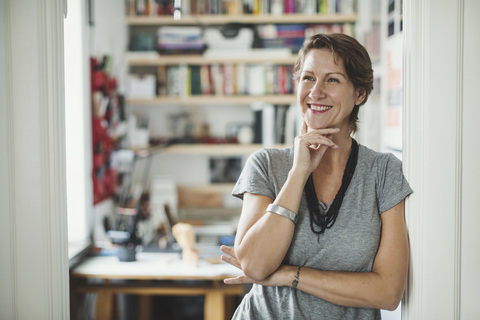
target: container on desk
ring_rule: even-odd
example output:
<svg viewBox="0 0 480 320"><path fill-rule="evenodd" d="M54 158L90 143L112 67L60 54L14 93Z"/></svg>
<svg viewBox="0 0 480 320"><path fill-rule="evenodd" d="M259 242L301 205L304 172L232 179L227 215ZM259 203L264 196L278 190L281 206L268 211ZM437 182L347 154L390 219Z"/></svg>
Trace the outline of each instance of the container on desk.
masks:
<svg viewBox="0 0 480 320"><path fill-rule="evenodd" d="M136 261L136 247L133 245L125 245L127 246L122 246L119 248L118 255L119 261L127 262Z"/></svg>

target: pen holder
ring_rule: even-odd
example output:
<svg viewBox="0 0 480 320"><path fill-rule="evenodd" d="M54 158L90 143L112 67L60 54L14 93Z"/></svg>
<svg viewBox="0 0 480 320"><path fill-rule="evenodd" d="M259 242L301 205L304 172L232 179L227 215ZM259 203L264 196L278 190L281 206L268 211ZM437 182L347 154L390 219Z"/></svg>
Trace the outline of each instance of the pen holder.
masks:
<svg viewBox="0 0 480 320"><path fill-rule="evenodd" d="M136 261L136 249L135 245L131 244L127 244L124 246L120 246L118 254L119 261L126 262L132 261Z"/></svg>

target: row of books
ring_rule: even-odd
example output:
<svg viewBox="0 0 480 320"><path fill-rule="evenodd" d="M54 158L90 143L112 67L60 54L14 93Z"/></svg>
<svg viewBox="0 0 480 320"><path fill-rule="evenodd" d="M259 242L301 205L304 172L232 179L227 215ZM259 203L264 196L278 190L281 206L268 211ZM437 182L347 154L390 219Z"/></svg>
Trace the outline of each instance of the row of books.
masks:
<svg viewBox="0 0 480 320"><path fill-rule="evenodd" d="M162 54L201 54L210 47L220 47L219 42L223 43L223 47L235 50L241 47L248 49L254 45L253 38L253 31L249 28L242 28L238 29L237 36L228 38L222 36L218 30L211 28L205 30L196 26L162 26L157 29L156 34L150 33L144 31L132 34L132 42L130 45L131 51L157 51ZM305 38L318 33L344 33L353 36L352 24L348 23L340 24L269 24L256 26L259 41L257 46L261 48L268 49L288 48L294 53L298 52L302 45Z"/></svg>
<svg viewBox="0 0 480 320"><path fill-rule="evenodd" d="M276 15L283 14L349 14L356 12L356 0L243 0L243 6L244 10L243 13L260 15L267 14L272 14Z"/></svg>
<svg viewBox="0 0 480 320"><path fill-rule="evenodd" d="M295 84L292 78L293 69L291 65L249 64L239 63L235 64L190 65L162 66L158 66L158 95L163 96L173 96L212 95L226 96L243 95L256 95L260 96L265 95L292 94L295 90Z"/></svg>
<svg viewBox="0 0 480 320"><path fill-rule="evenodd" d="M350 14L356 12L357 0L182 0L179 8L184 15L208 15L225 14L229 15L242 14L251 14L258 15L271 14L275 15L296 13L297 14ZM128 16L158 16L173 15L174 10L175 0L126 0L127 12Z"/></svg>
<svg viewBox="0 0 480 320"><path fill-rule="evenodd" d="M276 48L289 48L293 53L297 53L299 51L303 44L304 39L314 34L323 33L344 33L353 36L352 24L348 23L342 24L316 24L312 25L300 24L271 24L258 26L259 44L261 48L271 49Z"/></svg>
<svg viewBox="0 0 480 320"><path fill-rule="evenodd" d="M160 53L167 54L202 54L206 46L203 37L203 32L200 27L192 26L162 26L157 29L157 49Z"/></svg>
<svg viewBox="0 0 480 320"><path fill-rule="evenodd" d="M254 132L254 143L262 144L267 147L280 144L293 145L293 140L298 133L301 125L301 118L296 104L286 105L275 105L263 103L256 103L251 106L254 116L253 130Z"/></svg>

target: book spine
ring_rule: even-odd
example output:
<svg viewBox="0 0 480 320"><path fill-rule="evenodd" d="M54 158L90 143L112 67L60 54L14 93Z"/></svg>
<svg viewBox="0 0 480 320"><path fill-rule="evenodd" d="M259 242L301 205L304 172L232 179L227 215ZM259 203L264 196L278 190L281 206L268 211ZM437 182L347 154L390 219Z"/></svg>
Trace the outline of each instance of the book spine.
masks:
<svg viewBox="0 0 480 320"><path fill-rule="evenodd" d="M256 104L252 104L252 110L254 117L254 127L253 125L254 132L254 136L253 143L257 144L261 144L263 143L262 136L262 126L263 122L262 117L262 109L260 104L260 106Z"/></svg>
<svg viewBox="0 0 480 320"><path fill-rule="evenodd" d="M167 88L168 84L167 79L167 75L166 66L159 66L157 72L157 94L160 96L166 96L167 94Z"/></svg>
<svg viewBox="0 0 480 320"><path fill-rule="evenodd" d="M275 106L269 104L265 104L262 108L262 142L264 146L271 146L275 145Z"/></svg>
<svg viewBox="0 0 480 320"><path fill-rule="evenodd" d="M202 93L201 73L201 67L197 65L195 65L190 67L191 83L191 95L201 95Z"/></svg>
<svg viewBox="0 0 480 320"><path fill-rule="evenodd" d="M234 71L233 64L227 63L228 64L223 65L224 75L224 94L228 96L230 96L234 94Z"/></svg>

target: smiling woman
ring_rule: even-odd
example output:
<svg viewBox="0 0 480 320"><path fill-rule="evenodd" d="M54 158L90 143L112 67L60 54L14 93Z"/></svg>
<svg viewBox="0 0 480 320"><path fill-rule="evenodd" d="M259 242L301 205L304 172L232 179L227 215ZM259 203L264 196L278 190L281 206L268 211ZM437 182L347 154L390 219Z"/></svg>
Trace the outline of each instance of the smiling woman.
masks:
<svg viewBox="0 0 480 320"><path fill-rule="evenodd" d="M478 188L480 156L476 131L480 117L478 103L480 45L478 41L480 2L476 0L405 0L405 99L406 103L405 132L405 154L406 173L417 193L406 203L412 251L411 281L403 315L404 319L479 319L478 297L480 260L479 242ZM0 0L0 69L6 72L0 72L0 194L3 222L0 226L0 262L0 319L68 319L68 268L66 264L66 222L64 216L63 134L64 126L61 98L62 70L57 74L51 69L61 68L62 51L63 0L42 1L30 0ZM298 289L302 280L304 268L300 268ZM38 125L48 129L38 134ZM297 273L297 268L292 271L292 283ZM301 257L304 249L295 252ZM52 73L44 77L46 70Z"/></svg>
<svg viewBox="0 0 480 320"><path fill-rule="evenodd" d="M404 216L404 199L413 192L403 175L401 162L392 154L380 153L358 144L351 136L356 127L358 109L366 100L373 87L373 73L367 52L354 38L341 34L317 34L305 40L295 67L297 85L297 103L303 116L303 128L292 147L283 149L266 148L251 155L232 193L244 201L234 248L223 247L223 259L244 271L244 276L228 279L226 283L254 283L252 291L244 298L233 319L315 319L325 317L343 319L380 319L380 309L394 310L398 306L406 285L408 265L408 239Z"/></svg>

